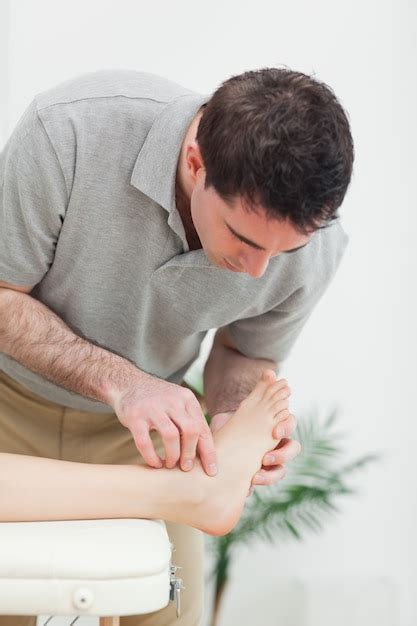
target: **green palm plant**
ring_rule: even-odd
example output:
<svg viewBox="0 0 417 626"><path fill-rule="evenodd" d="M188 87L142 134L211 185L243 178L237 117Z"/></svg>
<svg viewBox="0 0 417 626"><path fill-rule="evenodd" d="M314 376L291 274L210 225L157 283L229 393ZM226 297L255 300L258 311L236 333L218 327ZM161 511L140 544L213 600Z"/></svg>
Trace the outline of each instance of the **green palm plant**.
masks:
<svg viewBox="0 0 417 626"><path fill-rule="evenodd" d="M217 626L220 606L229 578L230 567L239 544L247 545L256 540L264 540L273 543L280 539L288 539L303 540L305 531L320 532L323 528L323 522L328 516L341 512L335 501L340 497L355 494L358 490L347 484L347 480L354 472L363 468L370 463L382 459L380 454L367 454L348 462L343 461L345 449L338 443L343 433L334 432L334 428L337 418L337 410L333 410L325 419L318 420L316 410L304 419L299 419L293 437L299 440L302 446L302 452L288 465L285 479L277 484L255 490L248 499L241 517L234 529L223 537L209 537L209 548L213 557L213 567L208 580L214 580L214 590L211 626ZM187 380L188 384L198 395L203 397L203 387L202 376L195 375ZM211 417L206 413L206 418L209 424Z"/></svg>

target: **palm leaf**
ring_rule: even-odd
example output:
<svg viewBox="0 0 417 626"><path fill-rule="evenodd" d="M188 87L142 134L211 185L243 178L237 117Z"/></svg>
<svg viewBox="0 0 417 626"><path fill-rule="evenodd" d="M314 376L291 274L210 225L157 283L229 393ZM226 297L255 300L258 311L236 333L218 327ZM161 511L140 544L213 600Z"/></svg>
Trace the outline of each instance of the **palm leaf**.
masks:
<svg viewBox="0 0 417 626"><path fill-rule="evenodd" d="M363 468L370 463L379 460L380 456L376 454L368 454L348 463L340 464L340 458L343 453L343 447L334 443L343 436L333 431L337 418L337 411L333 410L321 423L312 417L299 421L294 436L302 444L302 452L289 464L285 480L269 487L262 487L249 497L242 515L236 527L227 535L228 541L219 545L229 551L242 541L247 546L250 541L263 538L271 542L283 538L303 539L306 530L317 533L321 531L326 517L340 512L335 500L342 496L351 495L357 492L345 481L357 470ZM209 544L211 549L220 539L216 537L212 537Z"/></svg>

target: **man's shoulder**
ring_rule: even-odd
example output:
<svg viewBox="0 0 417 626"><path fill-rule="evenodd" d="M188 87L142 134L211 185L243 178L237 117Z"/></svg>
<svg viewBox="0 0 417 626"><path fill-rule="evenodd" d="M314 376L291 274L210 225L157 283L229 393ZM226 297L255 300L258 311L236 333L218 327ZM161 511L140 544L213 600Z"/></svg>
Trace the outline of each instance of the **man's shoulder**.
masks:
<svg viewBox="0 0 417 626"><path fill-rule="evenodd" d="M345 251L349 241L349 237L340 221L339 217L328 226L319 230L319 235L317 239L317 246L323 264L333 265L334 263L338 264Z"/></svg>
<svg viewBox="0 0 417 626"><path fill-rule="evenodd" d="M345 252L349 238L340 222L339 217L327 227L317 230L308 244L298 251L287 255L283 254L278 256L273 266L274 270L270 277L272 285L280 285L285 284L290 292L308 293L312 294L323 285L329 283L333 275L335 274Z"/></svg>
<svg viewBox="0 0 417 626"><path fill-rule="evenodd" d="M301 261L301 265L300 269L305 278L305 282L313 288L319 284L328 282L336 272L347 248L349 238L338 217L326 227L318 230L313 237L310 243L305 249L305 253Z"/></svg>
<svg viewBox="0 0 417 626"><path fill-rule="evenodd" d="M124 98L140 101L145 100L166 103L182 95L193 93L191 90L171 80L152 73L142 71L119 69L105 69L76 76L58 84L47 90L36 94L35 99L38 112L55 105L75 103L84 100L114 99L115 104Z"/></svg>
<svg viewBox="0 0 417 626"><path fill-rule="evenodd" d="M56 152L60 154L61 161L66 163L66 167L71 171L76 158L84 151L87 158L94 158L94 154L112 154L116 158L117 150L125 152L130 148L136 155L144 141L154 121L170 103L195 92L170 80L149 72L115 69L113 70L101 70L80 75L63 82L46 91L36 94L33 101L34 113L40 120Z"/></svg>
<svg viewBox="0 0 417 626"><path fill-rule="evenodd" d="M317 274L317 270L322 270L327 267L331 268L334 264L339 262L344 253L349 241L349 237L340 222L340 218L336 218L328 226L316 230L308 244L295 253L284 255L286 264L285 270L293 269L305 275L311 272Z"/></svg>

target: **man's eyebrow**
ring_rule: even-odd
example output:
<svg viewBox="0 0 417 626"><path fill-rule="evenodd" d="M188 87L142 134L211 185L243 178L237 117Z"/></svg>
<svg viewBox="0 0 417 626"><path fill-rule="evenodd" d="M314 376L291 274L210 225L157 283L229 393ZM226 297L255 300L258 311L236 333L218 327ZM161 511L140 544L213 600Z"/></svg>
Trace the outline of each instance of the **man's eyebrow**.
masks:
<svg viewBox="0 0 417 626"><path fill-rule="evenodd" d="M237 238L251 246L257 249L261 250L265 250L265 248L241 235L238 233L224 220L224 221L229 229Z"/></svg>
<svg viewBox="0 0 417 626"><path fill-rule="evenodd" d="M238 233L224 220L225 223L229 229L237 238L251 246L257 249L261 250L265 250L265 248L254 242L248 239L242 235ZM307 243L295 248L283 251L280 253L288 253L295 252L303 248L307 245L308 245L309 241Z"/></svg>

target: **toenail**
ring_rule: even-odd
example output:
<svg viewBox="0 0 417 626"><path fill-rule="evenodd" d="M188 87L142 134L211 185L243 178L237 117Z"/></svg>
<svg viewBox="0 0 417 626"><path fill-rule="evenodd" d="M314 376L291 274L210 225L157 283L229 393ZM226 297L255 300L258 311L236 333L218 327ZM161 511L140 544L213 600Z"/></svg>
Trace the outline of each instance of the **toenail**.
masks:
<svg viewBox="0 0 417 626"><path fill-rule="evenodd" d="M275 459L274 455L267 455L265 459L266 463L274 463Z"/></svg>
<svg viewBox="0 0 417 626"><path fill-rule="evenodd" d="M190 470L192 468L193 464L192 460L186 460L188 461L184 462L183 468L186 470Z"/></svg>

